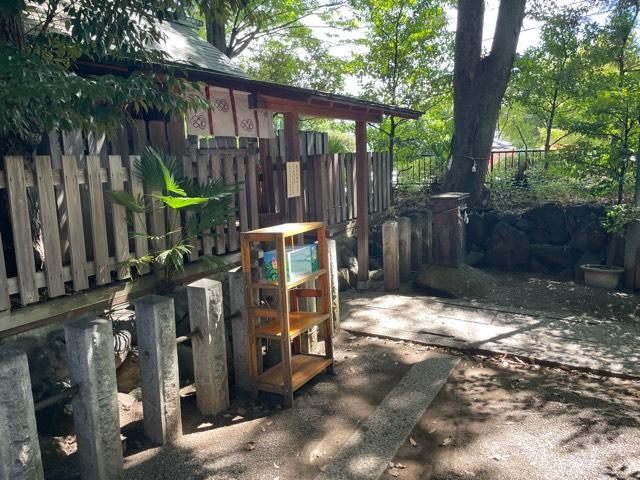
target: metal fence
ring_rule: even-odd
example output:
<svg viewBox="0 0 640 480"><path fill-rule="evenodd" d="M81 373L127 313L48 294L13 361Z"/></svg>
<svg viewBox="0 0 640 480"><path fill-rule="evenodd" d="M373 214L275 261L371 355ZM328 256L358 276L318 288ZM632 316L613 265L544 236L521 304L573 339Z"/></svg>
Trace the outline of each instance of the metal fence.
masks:
<svg viewBox="0 0 640 480"><path fill-rule="evenodd" d="M396 187L402 189L421 188L440 183L444 175L445 160L435 155L424 155L408 163L397 163L393 172L393 180ZM515 173L529 167L535 166L544 161L545 151L541 149L515 149L511 150L491 151L488 170L490 174L500 172Z"/></svg>

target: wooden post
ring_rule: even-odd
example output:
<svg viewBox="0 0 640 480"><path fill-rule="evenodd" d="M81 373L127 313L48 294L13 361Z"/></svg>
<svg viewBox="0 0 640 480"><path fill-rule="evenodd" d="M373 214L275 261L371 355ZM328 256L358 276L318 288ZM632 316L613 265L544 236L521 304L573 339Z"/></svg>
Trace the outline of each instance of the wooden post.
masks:
<svg viewBox="0 0 640 480"><path fill-rule="evenodd" d="M356 221L357 237L358 269L358 281L365 284L368 280L369 253L368 236L368 168L367 145L366 121L356 121L356 159L357 171L356 175L357 217Z"/></svg>
<svg viewBox="0 0 640 480"><path fill-rule="evenodd" d="M299 117L297 113L287 112L284 115L284 130L285 152L285 158L286 162L300 162L300 151L299 128ZM301 195L290 200L290 210L295 208L295 213L290 214L290 221L303 222L303 197ZM302 193L302 184L300 190ZM300 180L302 182L302 174ZM286 199L286 191L285 196Z"/></svg>
<svg viewBox="0 0 640 480"><path fill-rule="evenodd" d="M410 279L411 263L411 220L407 217L399 217L397 221L398 225L399 258L400 274L401 281L406 281Z"/></svg>
<svg viewBox="0 0 640 480"><path fill-rule="evenodd" d="M384 291L398 291L400 284L399 252L398 229L398 222L394 221L385 221L382 227L383 249Z"/></svg>

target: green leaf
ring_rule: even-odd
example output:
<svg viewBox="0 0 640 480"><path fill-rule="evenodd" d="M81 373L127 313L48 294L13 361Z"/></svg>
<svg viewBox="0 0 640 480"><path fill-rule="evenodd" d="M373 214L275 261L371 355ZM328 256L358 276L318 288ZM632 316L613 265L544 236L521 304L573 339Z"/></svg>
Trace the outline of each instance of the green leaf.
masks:
<svg viewBox="0 0 640 480"><path fill-rule="evenodd" d="M178 209L202 204L206 203L211 199L202 197L182 197L160 196L154 195L154 198L161 200L164 204L173 209Z"/></svg>

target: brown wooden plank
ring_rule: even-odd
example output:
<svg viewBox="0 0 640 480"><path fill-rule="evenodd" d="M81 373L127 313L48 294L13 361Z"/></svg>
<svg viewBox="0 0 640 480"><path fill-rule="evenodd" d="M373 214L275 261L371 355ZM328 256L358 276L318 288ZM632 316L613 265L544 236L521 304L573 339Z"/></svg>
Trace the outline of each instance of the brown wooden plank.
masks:
<svg viewBox="0 0 640 480"><path fill-rule="evenodd" d="M186 177L192 180L196 178L193 170L195 155L196 157L196 145L190 144L187 149L188 153L182 157L183 161L183 170ZM195 237L190 241L191 251L188 260L193 262L199 258L200 242L199 238ZM195 212L187 210L185 213L185 223L189 223Z"/></svg>
<svg viewBox="0 0 640 480"><path fill-rule="evenodd" d="M240 232L249 231L249 218L247 196L247 181L245 161L246 161L246 155L237 155L235 158L237 177L239 191L238 196L238 203Z"/></svg>
<svg viewBox="0 0 640 480"><path fill-rule="evenodd" d="M199 153L197 156L196 173L198 184L203 185L208 185L209 179L210 155L207 153ZM210 229L206 229L202 235L203 255L213 255L213 250L214 240L210 232Z"/></svg>
<svg viewBox="0 0 640 480"><path fill-rule="evenodd" d="M225 233L225 229L224 224L216 225L215 231L215 235L216 255L223 255L226 250ZM217 153L211 156L211 173L213 181L218 181L222 179L222 163L221 156Z"/></svg>
<svg viewBox="0 0 640 480"><path fill-rule="evenodd" d="M135 257L139 259L149 254L149 243L146 237L136 235L134 238L134 243ZM144 193L144 189L142 184L135 174L132 167L129 172L129 182L131 194L136 198L142 197ZM132 216L133 233L147 234L147 220L145 214L134 214ZM150 269L149 265L142 265L137 267L138 272L141 274L149 273ZM130 155L130 162L132 166L140 159L140 155Z"/></svg>
<svg viewBox="0 0 640 480"><path fill-rule="evenodd" d="M184 122L178 116L174 116L166 125L169 153L180 160L186 152L187 146L186 137L184 129Z"/></svg>
<svg viewBox="0 0 640 480"><path fill-rule="evenodd" d="M53 180L51 164L51 158L47 156L35 156L36 179L40 212L40 217L45 257L45 272L47 279L47 296L51 298L65 294L65 289L62 268L62 257L59 224L57 220L57 211L56 192Z"/></svg>
<svg viewBox="0 0 640 480"><path fill-rule="evenodd" d="M231 212L227 224L227 234L229 251L236 251L239 247L239 238L236 225L237 215L237 204L234 197L231 203ZM232 185L236 184L234 173L234 158L230 155L224 155L222 158L223 168L225 183Z"/></svg>
<svg viewBox="0 0 640 480"><path fill-rule="evenodd" d="M21 302L23 306L38 301L38 291L35 280L35 259L34 255L29 206L24 178L24 158L17 156L6 156L5 161L5 172L8 189L9 208L11 219L14 242L15 259L17 268Z"/></svg>
<svg viewBox="0 0 640 480"><path fill-rule="evenodd" d="M341 221L345 221L347 218L348 207L347 206L347 198L345 164L345 158L347 154L343 153L339 155L339 193L341 208Z"/></svg>
<svg viewBox="0 0 640 480"><path fill-rule="evenodd" d="M355 219L357 216L358 207L357 206L357 202L358 198L357 193L357 166L356 155L352 153L351 158L351 185L350 183L353 207L351 219Z"/></svg>
<svg viewBox="0 0 640 480"><path fill-rule="evenodd" d="M6 270L3 247L2 237L0 234L0 311L8 310L11 307Z"/></svg>
<svg viewBox="0 0 640 480"><path fill-rule="evenodd" d="M255 229L259 228L259 219L258 200L257 196L258 190L257 185L256 154L249 154L247 157L247 170L246 175L247 181L248 207L250 215L250 228Z"/></svg>
<svg viewBox="0 0 640 480"><path fill-rule="evenodd" d="M149 141L151 146L155 149L161 151L165 153L169 153L169 147L167 138L165 122L157 120L152 120L148 122L149 136Z"/></svg>
<svg viewBox="0 0 640 480"><path fill-rule="evenodd" d="M358 263L359 267L358 272L358 277L359 281L368 282L369 251L368 238L368 188L369 184L368 177L368 164L366 123L360 121L356 123L356 152L357 174L357 243Z"/></svg>
<svg viewBox="0 0 640 480"><path fill-rule="evenodd" d="M96 268L96 284L100 286L111 282L107 239L106 222L104 203L104 199L100 177L100 156L96 155L88 155L86 160L87 164L87 171L89 198L90 224L93 243L94 261Z"/></svg>
<svg viewBox="0 0 640 480"><path fill-rule="evenodd" d="M69 248L72 270L73 287L76 291L83 290L89 287L87 275L87 264L84 231L83 228L82 211L78 181L78 173L76 157L72 155L62 155L62 163L63 181L65 192L65 211L68 219L69 241Z"/></svg>
<svg viewBox="0 0 640 480"><path fill-rule="evenodd" d="M112 203L112 219L113 233L115 252L115 258L117 269L117 279L122 280L130 277L130 269L120 264L130 259L127 220L127 213L124 206ZM108 159L109 163L109 177L110 189L114 191L124 191L124 175L122 162L122 158L118 155L110 155Z"/></svg>

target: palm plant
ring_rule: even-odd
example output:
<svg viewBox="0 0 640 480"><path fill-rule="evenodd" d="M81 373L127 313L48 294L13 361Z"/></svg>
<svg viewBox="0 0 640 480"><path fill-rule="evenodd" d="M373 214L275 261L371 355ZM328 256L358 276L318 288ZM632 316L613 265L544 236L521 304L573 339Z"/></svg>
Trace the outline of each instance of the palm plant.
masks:
<svg viewBox="0 0 640 480"><path fill-rule="evenodd" d="M139 273L141 265L150 265L161 277L161 289L173 289L173 276L184 269L185 260L190 257L198 236L223 223L228 219L232 210L231 203L233 196L237 191L237 185L226 184L222 178L202 185L184 176L179 164L172 158L151 148L147 148L144 153L133 165L133 172L145 188L145 194L136 196L124 191L108 191L107 195L111 202L125 207L130 213L130 220L137 216L140 220L137 224L144 226L144 231L131 233L131 238L144 238L150 243L150 251L147 255L129 258L118 266L135 269ZM146 215L158 209L171 209L170 215L180 216L180 212L186 212L177 229L158 235L147 232ZM216 267L224 263L219 257L206 255L198 257Z"/></svg>

